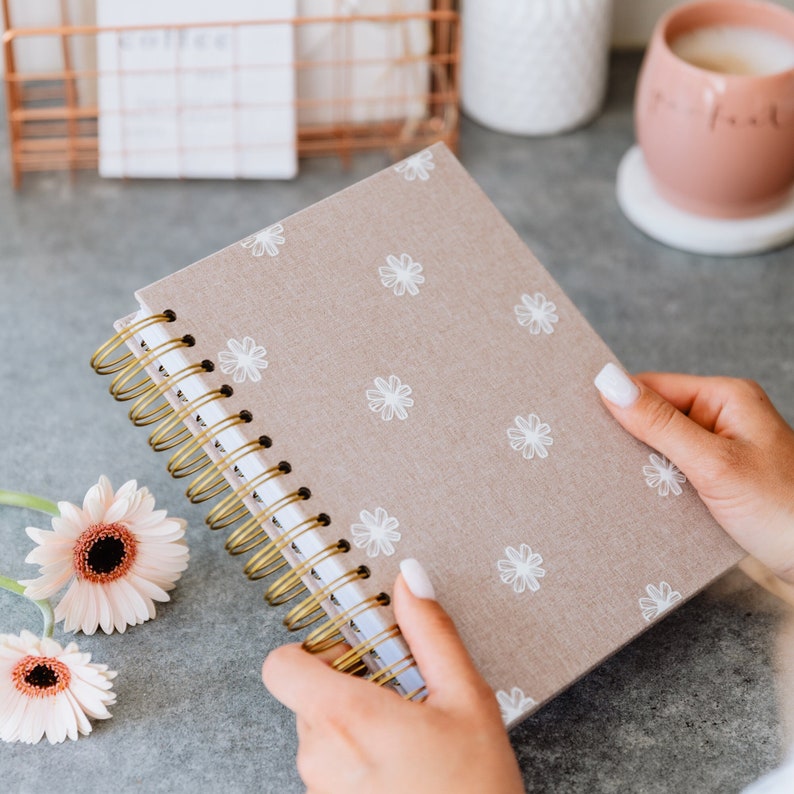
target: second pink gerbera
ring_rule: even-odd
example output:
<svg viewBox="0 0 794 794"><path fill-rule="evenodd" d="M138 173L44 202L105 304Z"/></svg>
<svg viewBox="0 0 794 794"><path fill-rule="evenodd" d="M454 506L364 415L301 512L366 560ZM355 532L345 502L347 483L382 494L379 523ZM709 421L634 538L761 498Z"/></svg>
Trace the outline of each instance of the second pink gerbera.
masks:
<svg viewBox="0 0 794 794"><path fill-rule="evenodd" d="M105 633L124 632L127 626L139 624L155 617L155 602L169 601L169 593L187 566L189 555L184 538L186 522L178 518L168 518L165 510L154 510L154 498L145 487L139 489L135 480L128 481L114 493L110 480L103 476L86 494L82 508L67 502L58 503L60 515L52 519L52 532L28 526L27 533L38 545L27 557L25 561L40 565L39 578L20 582L26 587L25 595L33 599L50 598L68 585L66 592L55 608L55 621L64 620L64 630L93 634L99 626Z"/></svg>

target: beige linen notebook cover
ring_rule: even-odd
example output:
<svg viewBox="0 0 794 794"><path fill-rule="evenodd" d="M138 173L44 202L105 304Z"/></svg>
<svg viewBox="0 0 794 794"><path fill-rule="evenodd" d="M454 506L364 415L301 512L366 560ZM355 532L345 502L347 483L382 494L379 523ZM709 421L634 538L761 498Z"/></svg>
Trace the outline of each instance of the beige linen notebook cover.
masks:
<svg viewBox="0 0 794 794"><path fill-rule="evenodd" d="M438 144L136 293L142 312L117 324L158 388L135 403L165 392L176 412L151 431L157 448L183 423L198 437L170 450L170 469L193 476L188 494L202 493L210 475L185 464L201 446L234 490L216 499L210 515L253 579L259 578L279 536L289 564L274 574L276 603L288 588L309 585L332 619L307 627L306 644L315 651L343 637L358 650L344 661L347 670L365 663L371 677L416 698L423 684L395 628L387 598L403 557L422 561L476 662L497 694L507 726L516 723L740 560L743 554L716 525L689 484L671 463L624 432L606 412L592 378L614 356L449 151ZM300 593L290 622L304 627L314 602ZM223 522L241 502L247 507L227 528ZM168 309L168 322L140 320ZM211 361L197 374L186 366ZM136 382L128 366L125 384ZM290 580L290 567L304 576Z"/></svg>

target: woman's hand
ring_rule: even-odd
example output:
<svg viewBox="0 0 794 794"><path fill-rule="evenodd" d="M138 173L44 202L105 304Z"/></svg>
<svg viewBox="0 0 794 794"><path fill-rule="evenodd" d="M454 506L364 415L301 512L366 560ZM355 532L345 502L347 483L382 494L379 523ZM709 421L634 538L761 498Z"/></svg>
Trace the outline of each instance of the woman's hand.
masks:
<svg viewBox="0 0 794 794"><path fill-rule="evenodd" d="M406 702L392 692L332 669L328 662L291 645L272 651L263 664L262 679L275 697L296 713L299 741L298 770L310 793L359 791L423 793L440 791L522 793L521 777L493 693L473 665L449 617L436 602L427 576L414 561L407 561L394 590L394 608L399 625L425 679L429 695L424 703ZM794 434L757 384L741 380L654 373L639 374L633 380L615 366L609 364L595 380L609 410L625 429L673 461L688 478L718 522L746 550L784 580L794 584Z"/></svg>
<svg viewBox="0 0 794 794"><path fill-rule="evenodd" d="M595 380L610 412L627 431L666 456L685 474L717 521L749 553L783 580L794 585L794 430L788 426L759 385L749 381L720 377L701 377L681 374L643 373L630 378L610 363Z"/></svg>
<svg viewBox="0 0 794 794"><path fill-rule="evenodd" d="M275 649L265 660L261 678L273 695L296 714L299 743L297 769L310 794L357 791L399 794L433 792L520 794L524 787L493 693L474 666L450 618L435 600L427 575L415 561L406 561L395 585L393 602L397 620L427 684L428 696L424 703L411 702L364 679L337 672L325 660L309 654L296 644Z"/></svg>

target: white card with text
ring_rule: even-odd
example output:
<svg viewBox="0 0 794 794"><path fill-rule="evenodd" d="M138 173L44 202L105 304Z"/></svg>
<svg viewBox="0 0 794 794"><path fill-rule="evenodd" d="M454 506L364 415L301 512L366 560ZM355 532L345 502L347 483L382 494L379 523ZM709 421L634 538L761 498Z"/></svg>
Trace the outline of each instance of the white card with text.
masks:
<svg viewBox="0 0 794 794"><path fill-rule="evenodd" d="M97 36L97 60L99 75L99 173L105 177L198 178L292 178L297 172L294 53L293 25L296 0L272 0L267 5L266 21L258 24L235 24L263 18L260 0L224 0L223 4L196 0L97 0L97 24L104 30Z"/></svg>

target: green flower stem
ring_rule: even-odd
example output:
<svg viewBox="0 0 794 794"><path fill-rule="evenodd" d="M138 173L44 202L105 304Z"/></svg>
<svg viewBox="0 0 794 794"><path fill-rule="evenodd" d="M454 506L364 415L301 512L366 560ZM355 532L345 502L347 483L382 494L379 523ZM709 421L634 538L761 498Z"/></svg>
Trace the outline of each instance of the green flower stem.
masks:
<svg viewBox="0 0 794 794"><path fill-rule="evenodd" d="M54 614L49 600L40 600L30 599L37 605L41 612L43 617L44 625L42 637L52 637L54 624ZM17 581L7 577L0 575L0 588L25 597L25 588Z"/></svg>
<svg viewBox="0 0 794 794"><path fill-rule="evenodd" d="M0 489L0 504L36 510L57 517L60 513L56 504L40 497L30 494ZM30 599L36 604L42 613L44 624L42 637L52 637L54 624L54 612L48 599L40 600ZM0 588L25 597L25 588L16 580L0 575Z"/></svg>
<svg viewBox="0 0 794 794"><path fill-rule="evenodd" d="M0 489L0 504L37 510L55 516L60 515L57 505L50 501L34 495Z"/></svg>

